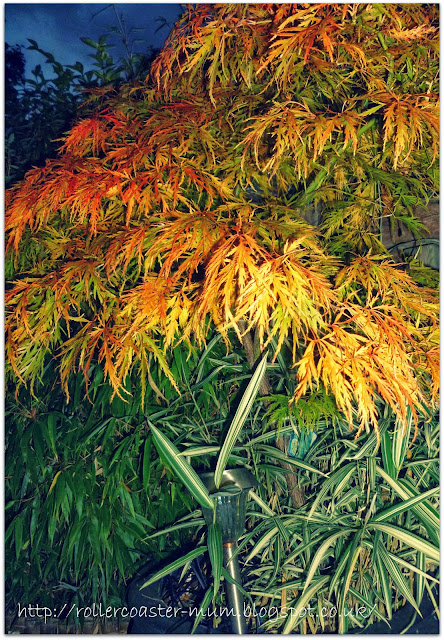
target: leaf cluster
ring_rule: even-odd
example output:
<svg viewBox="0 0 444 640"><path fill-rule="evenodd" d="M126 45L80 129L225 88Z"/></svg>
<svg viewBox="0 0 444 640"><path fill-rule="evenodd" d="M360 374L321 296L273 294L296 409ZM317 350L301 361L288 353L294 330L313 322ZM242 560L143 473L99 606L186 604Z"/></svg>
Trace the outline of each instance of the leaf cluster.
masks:
<svg viewBox="0 0 444 640"><path fill-rule="evenodd" d="M399 220L420 232L413 208L436 190L437 116L437 14L433 5L243 5L190 6L174 29L152 67L151 81L95 92L97 112L79 121L64 138L58 158L31 172L7 194L7 266L15 274L7 290L7 356L9 370L17 381L34 384L50 356L57 355L65 392L72 372L82 370L87 382L91 363L98 360L117 395L126 398L125 379L134 370L145 387L152 361L157 361L174 385L166 354L178 343L202 347L214 326L228 343L231 330L243 341L240 325L257 330L261 350L277 340L277 353L288 338L297 380L295 402L320 387L332 394L351 425L378 430L378 402L386 402L405 423L408 408L415 418L438 394L436 291L418 285L402 266L393 264L378 235L382 218Z"/></svg>
<svg viewBox="0 0 444 640"><path fill-rule="evenodd" d="M270 613L259 618L256 614L250 621L253 632L347 633L350 629L363 628L376 621L384 621L389 629L394 613L408 601L414 609L412 618L404 621L406 630L414 623L426 591L437 605L432 589L437 583L437 564L439 560L439 456L439 425L435 416L429 415L415 440L413 415L408 415L408 429L386 408L380 423L380 446L376 433L353 438L347 431L347 424L339 415L332 421L318 420L316 427L317 438L307 451L304 460L280 452L265 443L275 440L277 432L263 421L264 414L257 411L244 426L237 450L242 451L243 465L253 470L260 486L250 492L247 532L241 538L237 552L243 569L243 583L249 603ZM206 541L203 521L194 521L195 533L199 544L192 554L204 554L209 549L214 580L201 605L207 607L219 588L220 568L216 561L217 542L211 529ZM305 488L306 503L297 509L288 503L284 470L277 464L281 457L292 465L299 484ZM173 466L175 456L185 456L196 466L202 449L169 451L166 461ZM174 561L150 576L149 585L167 574L178 564ZM212 453L220 458L230 439L230 429L222 447L213 447ZM290 417L280 427L280 433L293 432L294 426ZM190 467L190 473L182 476L187 488L194 485L194 472ZM285 372L271 369L270 374L276 387ZM175 526L192 525L194 513L182 519ZM246 389L238 407L251 398L252 390ZM174 527L151 534L157 538L168 534ZM184 556L179 565L186 565L188 557Z"/></svg>

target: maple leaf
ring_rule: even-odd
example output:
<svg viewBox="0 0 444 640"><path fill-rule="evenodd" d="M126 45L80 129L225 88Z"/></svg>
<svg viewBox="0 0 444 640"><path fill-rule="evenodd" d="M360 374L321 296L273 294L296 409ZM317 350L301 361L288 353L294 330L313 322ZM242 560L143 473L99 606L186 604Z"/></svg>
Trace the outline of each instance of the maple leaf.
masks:
<svg viewBox="0 0 444 640"><path fill-rule="evenodd" d="M65 392L72 372L83 371L87 386L91 364L99 364L116 394L127 397L126 378L136 369L143 389L150 383L150 367L158 366L175 385L168 363L170 351L179 342L203 348L211 331L219 331L229 347L230 340L245 341L248 329L256 331L260 348L289 346L288 366L296 368L296 401L317 388L331 392L339 409L359 430L378 429L379 409L384 402L402 422L410 411L415 419L438 398L437 293L416 283L403 265L393 264L379 234L381 220L392 219L416 233L422 231L414 210L438 192L437 160L439 136L437 8L433 5L345 4L247 4L189 5L169 36L144 84L91 92L96 113L77 122L63 138L59 156L27 174L24 180L7 192L5 228L8 268L12 274L5 297L7 372L17 381L35 386L49 358L56 357Z"/></svg>

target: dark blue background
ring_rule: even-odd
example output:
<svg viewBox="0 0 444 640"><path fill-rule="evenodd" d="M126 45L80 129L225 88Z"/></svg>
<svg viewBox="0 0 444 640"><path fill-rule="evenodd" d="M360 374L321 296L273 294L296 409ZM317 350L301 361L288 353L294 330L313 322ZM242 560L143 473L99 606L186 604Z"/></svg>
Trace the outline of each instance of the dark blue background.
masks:
<svg viewBox="0 0 444 640"><path fill-rule="evenodd" d="M111 4L101 3L33 3L8 3L4 4L5 22L5 41L11 46L18 44L28 47L27 37L37 41L40 48L53 54L56 60L65 65L80 61L87 69L92 64L89 55L95 51L80 41L80 37L87 37L97 41L99 37L107 32L108 27L118 27L117 13L123 20L133 46L134 52L144 53L149 45L161 48L172 27L183 11L183 5L176 4L126 3ZM27 76L37 64L42 64L45 75L50 76L50 69L43 66L44 57L37 53L25 50ZM116 60L124 54L124 48L118 35L111 34L106 41L115 46L109 51ZM164 19L167 24L156 32L160 25L158 18Z"/></svg>

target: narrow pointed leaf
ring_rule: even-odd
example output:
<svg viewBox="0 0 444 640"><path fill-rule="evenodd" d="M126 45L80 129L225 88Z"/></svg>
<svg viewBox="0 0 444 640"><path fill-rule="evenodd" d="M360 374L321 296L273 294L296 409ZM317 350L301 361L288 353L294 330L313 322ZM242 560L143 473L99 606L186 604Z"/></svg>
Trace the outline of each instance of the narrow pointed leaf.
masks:
<svg viewBox="0 0 444 640"><path fill-rule="evenodd" d="M335 533L327 538L321 545L316 552L310 565L309 571L307 575L306 582L304 588L304 592L306 591L310 584L317 569L324 558L327 551L339 537L343 536L347 536L354 529L345 529Z"/></svg>
<svg viewBox="0 0 444 640"><path fill-rule="evenodd" d="M162 578L172 573L178 569L182 567L207 551L207 547L203 546L192 550L184 556L176 560L160 570L154 574L142 585L141 589L142 589L156 582Z"/></svg>
<svg viewBox="0 0 444 640"><path fill-rule="evenodd" d="M404 513L413 506L420 503L426 501L430 497L439 491L439 487L436 487L424 493L417 496L414 496L402 502L392 506L378 513L373 517L372 522L383 522L401 513Z"/></svg>
<svg viewBox="0 0 444 640"><path fill-rule="evenodd" d="M297 623L300 618L300 612L306 605L316 593L330 578L330 576L324 576L319 580L313 583L309 589L304 592L297 602L294 607L291 608L291 613L285 625L282 634L289 634L293 630Z"/></svg>
<svg viewBox="0 0 444 640"><path fill-rule="evenodd" d="M219 487L229 456L237 440L239 434L248 416L249 412L258 392L261 381L266 369L266 362L268 353L266 353L257 367L245 391L229 429L220 453L216 467L214 480L216 487Z"/></svg>
<svg viewBox="0 0 444 640"><path fill-rule="evenodd" d="M194 634L194 633L200 622L204 616L211 602L213 595L213 589L210 587L206 592L203 598L200 606L190 634Z"/></svg>
<svg viewBox="0 0 444 640"><path fill-rule="evenodd" d="M208 529L208 549L213 572L214 598L219 590L223 563L222 536L220 527L218 523L212 523Z"/></svg>
<svg viewBox="0 0 444 640"><path fill-rule="evenodd" d="M389 524L377 523L369 520L367 527L382 531L390 535L426 555L430 558L439 562L439 549L430 543L400 527Z"/></svg>
<svg viewBox="0 0 444 640"><path fill-rule="evenodd" d="M157 449L164 457L179 478L199 503L203 507L214 509L214 502L211 498L206 488L199 477L193 469L179 454L178 450L167 437L149 422L150 427L152 431L155 444Z"/></svg>
<svg viewBox="0 0 444 640"><path fill-rule="evenodd" d="M386 569L398 591L401 593L420 615L420 611L407 582L399 567L393 560L384 546L380 544L379 551L383 564L385 565Z"/></svg>

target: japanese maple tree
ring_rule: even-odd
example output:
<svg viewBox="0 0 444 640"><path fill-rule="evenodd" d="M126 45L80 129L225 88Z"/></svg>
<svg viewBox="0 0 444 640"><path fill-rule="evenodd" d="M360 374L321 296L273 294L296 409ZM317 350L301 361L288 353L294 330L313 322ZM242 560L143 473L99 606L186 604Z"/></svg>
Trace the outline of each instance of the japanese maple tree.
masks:
<svg viewBox="0 0 444 640"><path fill-rule="evenodd" d="M404 265L395 264L379 238L382 221L404 225L416 235L422 231L414 209L436 193L438 186L438 9L433 4L282 4L190 5L152 66L151 75L144 84L97 90L97 114L79 121L64 138L57 158L34 170L7 193L6 218L7 248L6 337L7 371L17 382L35 384L48 358L57 357L65 390L71 372L82 369L87 383L90 363L98 359L116 393L125 397L124 381L135 366L143 386L148 382L150 364L156 360L174 383L168 364L168 350L179 341L202 347L214 328L229 342L235 335L242 343L253 329L260 349L290 344L297 383L295 401L319 386L334 396L339 410L360 429L378 426L378 406L385 402L402 422L410 409L414 418L438 397L437 292L417 283Z"/></svg>

